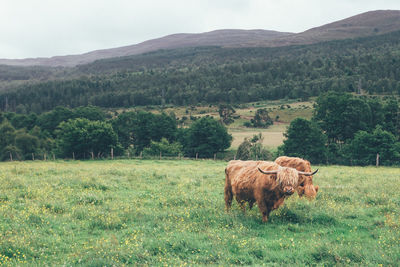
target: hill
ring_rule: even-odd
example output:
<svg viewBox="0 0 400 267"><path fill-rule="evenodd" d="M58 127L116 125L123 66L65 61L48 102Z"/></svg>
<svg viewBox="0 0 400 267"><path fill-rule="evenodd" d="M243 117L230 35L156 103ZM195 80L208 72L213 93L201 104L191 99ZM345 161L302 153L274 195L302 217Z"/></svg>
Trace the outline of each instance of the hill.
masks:
<svg viewBox="0 0 400 267"><path fill-rule="evenodd" d="M79 55L57 56L49 58L36 58L13 60L15 59L0 59L0 64L20 66L30 66L34 65L47 66L65 66L69 67L92 62L101 59L111 58L142 54L163 49L172 49L190 47L215 46L224 47L269 47L310 44L319 42L378 35L400 30L400 11L396 10L379 10L364 13L342 20L311 29L301 33L290 33L265 30L219 30L210 32L195 34L175 34L156 39L146 41L139 44L116 48L95 51Z"/></svg>
<svg viewBox="0 0 400 267"><path fill-rule="evenodd" d="M36 58L16 60L10 59L0 59L0 64L20 66L30 66L34 65L49 66L65 66L69 67L92 62L96 60L142 54L163 49L172 49L188 47L215 46L221 46L240 47L244 42L248 41L256 43L261 42L261 43L275 38L292 34L282 32L263 30L235 30L218 30L210 32L195 34L175 34L156 39L150 40L134 45L116 48L99 50L80 55L58 56L47 58Z"/></svg>
<svg viewBox="0 0 400 267"><path fill-rule="evenodd" d="M318 27L310 29L304 32L287 36L278 37L268 42L267 46L283 46L290 45L309 44L327 41L372 36L396 31L400 30L400 10L378 10L364 13Z"/></svg>
<svg viewBox="0 0 400 267"><path fill-rule="evenodd" d="M59 105L73 107L91 104L102 107L111 108L164 104L183 105L191 105L201 103L239 103L286 98L307 98L331 90L346 92L357 92L359 87L365 92L372 94L398 94L400 86L400 31L376 36L319 43L310 45L263 48L222 48L218 47L186 48L171 50L163 50L140 55L102 60L70 69L60 69L52 76L52 80L36 81L29 80L21 85L7 85L8 89L0 91L0 110L13 111L19 109L27 111L42 112ZM39 67L24 67L33 70ZM43 76L48 69L43 69Z"/></svg>

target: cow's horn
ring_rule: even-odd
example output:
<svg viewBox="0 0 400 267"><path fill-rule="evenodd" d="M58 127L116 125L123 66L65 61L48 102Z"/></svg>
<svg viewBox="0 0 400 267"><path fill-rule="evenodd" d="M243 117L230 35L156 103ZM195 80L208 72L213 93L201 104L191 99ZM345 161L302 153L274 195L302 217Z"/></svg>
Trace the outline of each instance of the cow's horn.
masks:
<svg viewBox="0 0 400 267"><path fill-rule="evenodd" d="M312 172L306 172L298 171L299 174L307 176L311 176L317 173L318 172L318 168L317 170L311 173Z"/></svg>
<svg viewBox="0 0 400 267"><path fill-rule="evenodd" d="M279 172L277 170L269 171L264 171L259 168L258 169L259 171L264 174L276 174Z"/></svg>

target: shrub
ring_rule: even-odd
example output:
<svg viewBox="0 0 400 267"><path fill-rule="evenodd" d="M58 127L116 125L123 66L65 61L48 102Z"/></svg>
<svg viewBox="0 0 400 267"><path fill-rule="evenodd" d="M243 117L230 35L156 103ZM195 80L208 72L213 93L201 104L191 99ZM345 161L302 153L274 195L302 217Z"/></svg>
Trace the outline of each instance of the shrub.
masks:
<svg viewBox="0 0 400 267"><path fill-rule="evenodd" d="M178 142L176 142L170 143L166 138L162 138L160 142L152 141L151 142L150 147L144 149L143 152L145 156L157 156L161 154L167 156L177 156L181 153L182 153L183 146Z"/></svg>
<svg viewBox="0 0 400 267"><path fill-rule="evenodd" d="M257 134L259 135L254 135L252 139L248 140L247 138L240 144L236 154L236 158L242 160L247 160L251 159L258 160L256 159L265 160L271 160L272 158L272 153L267 150L262 144L263 138L261 133Z"/></svg>

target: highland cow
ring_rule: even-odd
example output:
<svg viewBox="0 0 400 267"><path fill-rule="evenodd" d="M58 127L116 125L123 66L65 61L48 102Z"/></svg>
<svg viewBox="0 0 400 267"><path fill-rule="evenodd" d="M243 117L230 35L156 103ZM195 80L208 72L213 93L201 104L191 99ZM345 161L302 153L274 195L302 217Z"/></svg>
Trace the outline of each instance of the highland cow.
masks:
<svg viewBox="0 0 400 267"><path fill-rule="evenodd" d="M285 198L293 194L298 186L299 175L313 175L313 173L300 172L293 168L287 167L282 167L276 163L263 161L230 161L225 170L226 175L225 192L225 200L226 208L229 212L234 195L244 213L246 201L251 209L256 202L262 215L263 222L267 222L269 214L272 210L276 209L283 203Z"/></svg>
<svg viewBox="0 0 400 267"><path fill-rule="evenodd" d="M297 157L293 157L281 156L276 159L275 162L276 163L283 167L289 167L294 168L299 171L306 172L311 172L311 169L310 162L306 160ZM299 178L299 184L297 188L298 195L301 197L304 195L308 198L315 198L318 191L319 187L313 185L313 178L312 176L308 176L300 175Z"/></svg>

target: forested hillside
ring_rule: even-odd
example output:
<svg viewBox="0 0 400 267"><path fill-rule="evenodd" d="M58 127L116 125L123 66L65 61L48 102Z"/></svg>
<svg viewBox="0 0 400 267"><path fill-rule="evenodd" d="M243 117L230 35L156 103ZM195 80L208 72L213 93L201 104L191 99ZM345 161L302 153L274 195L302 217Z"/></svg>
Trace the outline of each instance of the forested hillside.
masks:
<svg viewBox="0 0 400 267"><path fill-rule="evenodd" d="M141 55L103 60L71 69L52 69L24 68L22 73L28 82L18 85L7 85L8 89L0 92L0 108L4 111L42 112L60 105L74 107L91 104L102 107L123 107L143 105L173 104L178 105L227 102L234 103L284 98L307 98L330 90L346 92L367 92L371 94L400 94L400 31L378 36L329 42L310 45L268 48L227 48L211 47L164 50ZM11 69L3 68L0 73L0 78L4 84L8 71L18 75L17 67ZM48 72L53 73L52 80L47 79Z"/></svg>

